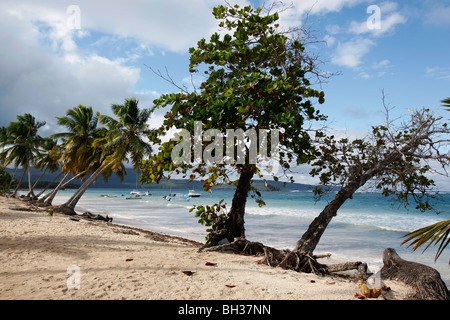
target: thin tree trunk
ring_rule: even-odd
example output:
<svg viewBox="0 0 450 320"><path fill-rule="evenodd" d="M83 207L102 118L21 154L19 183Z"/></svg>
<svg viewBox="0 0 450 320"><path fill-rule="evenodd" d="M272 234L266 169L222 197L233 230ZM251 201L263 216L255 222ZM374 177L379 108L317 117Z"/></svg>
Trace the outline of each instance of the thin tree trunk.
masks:
<svg viewBox="0 0 450 320"><path fill-rule="evenodd" d="M26 171L27 170L23 169L23 173L19 182L18 183L18 184L15 189L13 194L12 197L16 197L16 195L26 173Z"/></svg>
<svg viewBox="0 0 450 320"><path fill-rule="evenodd" d="M41 199L40 198L39 202L46 203L47 205L51 205L52 202L54 197L59 190L63 184L64 182L70 174L70 172L68 173L66 173L57 186L57 187L53 189L50 193L46 195Z"/></svg>
<svg viewBox="0 0 450 320"><path fill-rule="evenodd" d="M31 166L27 165L28 177L28 181L29 191L28 195L32 197L34 197L35 196L33 190L31 178L31 172L30 167Z"/></svg>
<svg viewBox="0 0 450 320"><path fill-rule="evenodd" d="M11 187L16 175L18 167L16 165L15 170L13 176L11 178L10 182L8 186L8 192L10 191Z"/></svg>
<svg viewBox="0 0 450 320"><path fill-rule="evenodd" d="M96 180L103 172L112 167L114 163L112 162L103 167L96 170L87 181L83 183L77 191L67 202L60 206L60 208L63 213L70 214L75 214L75 208L78 202L87 190Z"/></svg>
<svg viewBox="0 0 450 320"><path fill-rule="evenodd" d="M65 172L61 171L52 181L48 183L46 187L38 194L37 193L36 198L39 198L44 192L48 190L53 183Z"/></svg>
<svg viewBox="0 0 450 320"><path fill-rule="evenodd" d="M46 166L44 171L43 172L33 185L31 189L32 191L30 191L27 195L27 197L31 197L31 194L33 190L33 194L34 192L34 190L39 182L45 174L47 172L48 168L48 166ZM35 199L39 196L35 195L32 195L34 196L31 198Z"/></svg>
<svg viewBox="0 0 450 320"><path fill-rule="evenodd" d="M50 205L52 204L54 198L59 190L63 189L66 186L81 176L87 172L85 171L82 172L76 175L66 182L64 182L67 177L70 173L67 175L66 176L62 182L62 183L59 184L52 193L52 194L45 202Z"/></svg>

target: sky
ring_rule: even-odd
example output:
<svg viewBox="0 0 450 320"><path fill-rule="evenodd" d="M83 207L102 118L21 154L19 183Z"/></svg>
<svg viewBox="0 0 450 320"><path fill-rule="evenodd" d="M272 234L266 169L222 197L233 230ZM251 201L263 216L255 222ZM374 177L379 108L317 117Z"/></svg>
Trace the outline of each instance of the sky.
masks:
<svg viewBox="0 0 450 320"><path fill-rule="evenodd" d="M220 28L211 13L214 6L225 3L221 0L129 0L125 1L49 0L1 0L0 8L0 126L6 125L20 114L28 112L48 124L39 132L45 136L58 131L55 117L64 115L67 110L81 104L92 107L103 114L110 114L110 104L122 103L128 97L138 97L141 107L152 107L152 101L164 93L178 91L173 86L154 74L147 66L165 73L166 68L176 83L189 86L191 81L188 69L189 51L202 37L207 39ZM384 123L381 89L386 93L386 101L394 110L394 116L407 115L407 109L427 107L447 117L440 105L441 100L450 96L450 0L375 1L371 0L291 0L292 7L281 14L280 25L288 27L300 26L309 12L308 19L319 38L325 42L314 47L324 62L321 70L338 74L319 86L325 93L326 102L318 107L328 118L328 126L334 130L359 137L369 131L371 126ZM233 4L261 6L264 2L253 0L229 0ZM162 122L164 111L159 109L152 117L151 125L155 127ZM439 182L448 183L446 177Z"/></svg>

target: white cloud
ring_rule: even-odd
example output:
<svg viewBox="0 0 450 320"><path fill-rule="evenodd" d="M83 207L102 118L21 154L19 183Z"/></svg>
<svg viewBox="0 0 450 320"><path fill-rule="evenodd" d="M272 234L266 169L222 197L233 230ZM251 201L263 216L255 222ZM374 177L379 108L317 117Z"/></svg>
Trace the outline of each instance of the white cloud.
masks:
<svg viewBox="0 0 450 320"><path fill-rule="evenodd" d="M339 43L336 50L334 57L332 57L331 62L335 64L352 68L358 67L362 62L363 57L366 55L375 44L375 42L369 39L357 38L344 43L343 44Z"/></svg>
<svg viewBox="0 0 450 320"><path fill-rule="evenodd" d="M450 80L450 67L427 67L426 69L425 76L431 78L439 80Z"/></svg>
<svg viewBox="0 0 450 320"><path fill-rule="evenodd" d="M426 22L432 24L439 26L442 25L450 25L450 6L446 7L441 5L431 10L429 10L427 15L426 16Z"/></svg>
<svg viewBox="0 0 450 320"><path fill-rule="evenodd" d="M297 12L302 15L307 12L311 11L311 14L324 14L330 12L339 12L342 8L347 7L352 7L360 3L367 2L366 0L293 0L292 2Z"/></svg>
<svg viewBox="0 0 450 320"><path fill-rule="evenodd" d="M67 109L82 104L93 106L97 110L104 113L109 112L110 104L118 100L122 102L126 95L131 95L134 87L140 76L140 69L129 67L95 54L81 55L77 46L72 37L77 35L69 33L64 24L55 22L59 19L51 12L42 11L49 17L45 24L36 24L32 14L39 11L28 8L28 10L16 11L0 10L0 40L3 44L0 65L0 107L2 115L1 126L15 118L17 114L29 112L35 115L38 119L48 121L50 130L55 130L55 116L63 115Z"/></svg>
<svg viewBox="0 0 450 320"><path fill-rule="evenodd" d="M349 29L349 33L360 35L369 33L376 37L380 37L393 31L396 25L406 23L407 21L406 17L401 14L397 12L391 12L394 8L395 10L397 6L390 5L385 7L387 8L383 10L383 6L380 9L381 15L381 19L380 28L369 28L368 25L367 20L361 22L353 21L350 24Z"/></svg>

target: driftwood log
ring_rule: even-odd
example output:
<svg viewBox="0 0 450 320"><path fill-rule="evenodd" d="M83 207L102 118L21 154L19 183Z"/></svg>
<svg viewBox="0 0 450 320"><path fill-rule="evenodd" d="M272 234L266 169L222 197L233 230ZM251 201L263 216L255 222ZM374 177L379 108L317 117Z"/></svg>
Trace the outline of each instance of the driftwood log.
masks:
<svg viewBox="0 0 450 320"><path fill-rule="evenodd" d="M249 241L244 238L236 238L233 242L216 246L204 247L200 248L199 251L213 251L252 255L259 255L264 256L263 263L273 267L280 267L284 269L290 269L299 272L321 274L351 270L356 270L358 278L366 281L372 274L368 273L367 264L362 262L348 262L340 264L335 264L327 265L319 263L317 259L326 257L330 257L330 254L322 255L315 255L302 253L297 251L285 250L281 250L266 246L258 242L253 242Z"/></svg>
<svg viewBox="0 0 450 320"><path fill-rule="evenodd" d="M391 248L387 248L383 253L383 261L384 265L381 270L381 277L384 279L398 280L413 288L415 292L413 299L428 300L450 300L450 293L446 285L442 279L439 272L433 268L422 264L405 260L398 255L395 250Z"/></svg>

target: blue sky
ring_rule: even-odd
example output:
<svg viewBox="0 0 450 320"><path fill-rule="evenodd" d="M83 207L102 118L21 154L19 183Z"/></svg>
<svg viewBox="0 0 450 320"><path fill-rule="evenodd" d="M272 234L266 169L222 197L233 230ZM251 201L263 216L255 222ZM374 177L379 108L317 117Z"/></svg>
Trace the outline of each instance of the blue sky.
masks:
<svg viewBox="0 0 450 320"><path fill-rule="evenodd" d="M172 92L176 89L152 73L144 64L163 71L167 67L175 82L189 85L188 49L203 37L207 38L219 28L211 13L213 7L224 2L217 0L154 0L102 1L72 0L3 0L0 4L0 40L2 44L0 51L0 125L5 125L18 115L28 111L48 123L41 133L50 134L57 130L54 117L63 115L67 109L82 104L91 106L102 113L109 114L110 104L122 102L126 97L137 96L142 107L150 107L153 100L163 93ZM281 25L286 26L299 26L305 18L305 12L310 10L309 21L314 22L313 28L328 44L318 46L317 50L324 61L323 70L341 73L322 85L327 103L319 107L329 118L331 128L354 135L360 135L368 131L369 126L380 124L384 119L380 90L385 89L387 102L395 108L396 115L407 114L406 108L430 107L448 117L440 106L440 100L450 96L450 0L367 1L363 0L292 0L293 8L281 14ZM371 4L380 9L381 29L368 29L367 21L372 14L366 11ZM162 121L163 111L155 113L151 123L155 126ZM75 4L81 14L66 9ZM248 4L248 0L239 0L231 3ZM262 5L261 1L251 0L254 6Z"/></svg>

